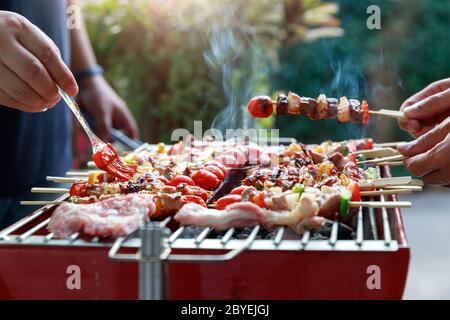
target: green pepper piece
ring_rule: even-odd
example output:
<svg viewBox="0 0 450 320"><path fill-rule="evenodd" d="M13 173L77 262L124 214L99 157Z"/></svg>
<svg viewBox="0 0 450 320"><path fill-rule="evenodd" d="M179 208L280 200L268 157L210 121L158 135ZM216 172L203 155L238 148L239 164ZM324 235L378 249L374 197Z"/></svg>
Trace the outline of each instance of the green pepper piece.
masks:
<svg viewBox="0 0 450 320"><path fill-rule="evenodd" d="M347 189L343 189L341 192L341 196L339 210L341 217L346 218L347 218L349 213L350 201L352 197L352 193L351 191Z"/></svg>
<svg viewBox="0 0 450 320"><path fill-rule="evenodd" d="M297 184L292 188L292 192L302 194L304 190L304 186L301 184Z"/></svg>

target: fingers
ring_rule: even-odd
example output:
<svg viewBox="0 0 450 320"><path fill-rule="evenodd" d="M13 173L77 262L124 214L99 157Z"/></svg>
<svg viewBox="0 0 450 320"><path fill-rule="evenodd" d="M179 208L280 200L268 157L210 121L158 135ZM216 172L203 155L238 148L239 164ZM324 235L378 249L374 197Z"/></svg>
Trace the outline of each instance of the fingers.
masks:
<svg viewBox="0 0 450 320"><path fill-rule="evenodd" d="M433 185L444 185L449 183L450 179L450 173L442 170L436 170L432 172L424 176L423 175L423 180L427 183Z"/></svg>
<svg viewBox="0 0 450 320"><path fill-rule="evenodd" d="M406 117L412 119L425 120L441 114L448 111L450 108L450 88L443 91L435 94L434 94L423 99L405 108L404 111Z"/></svg>
<svg viewBox="0 0 450 320"><path fill-rule="evenodd" d="M78 92L78 87L73 75L63 61L57 48L53 41L49 38L38 28L30 23L24 24L27 32L21 32L18 39L21 44L40 61L56 84L64 91L70 95L75 96Z"/></svg>
<svg viewBox="0 0 450 320"><path fill-rule="evenodd" d="M3 63L13 72L25 82L37 93L45 100L49 102L57 98L58 92L53 80L41 62L26 49L17 43L5 48L2 58Z"/></svg>
<svg viewBox="0 0 450 320"><path fill-rule="evenodd" d="M449 121L445 121L440 125L435 127L428 132L422 135L417 139L407 143L403 143L398 145L397 150L405 156L410 157L426 152L430 150L434 147L440 142L445 139L450 129Z"/></svg>
<svg viewBox="0 0 450 320"><path fill-rule="evenodd" d="M26 108L22 108L30 112L37 112L41 111L46 108L53 106L56 104L58 97L51 101L46 101L37 93L26 83L14 73L10 70L4 65L0 63L0 74L2 75L0 78L0 87L4 93L10 97L14 101L19 102L22 106L26 106Z"/></svg>

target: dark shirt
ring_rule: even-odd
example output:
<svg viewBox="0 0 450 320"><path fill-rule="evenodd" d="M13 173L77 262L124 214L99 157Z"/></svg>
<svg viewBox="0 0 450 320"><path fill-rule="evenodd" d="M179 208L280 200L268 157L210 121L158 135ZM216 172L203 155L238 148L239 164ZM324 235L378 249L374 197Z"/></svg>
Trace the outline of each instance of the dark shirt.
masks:
<svg viewBox="0 0 450 320"><path fill-rule="evenodd" d="M28 191L33 186L40 186L47 175L64 175L71 165L71 116L69 108L61 102L51 110L39 113L26 113L0 105L0 167L2 179L0 186L0 198L19 194ZM0 10L13 11L25 17L38 27L52 39L60 49L65 62L69 63L69 35L66 23L66 0L0 0Z"/></svg>

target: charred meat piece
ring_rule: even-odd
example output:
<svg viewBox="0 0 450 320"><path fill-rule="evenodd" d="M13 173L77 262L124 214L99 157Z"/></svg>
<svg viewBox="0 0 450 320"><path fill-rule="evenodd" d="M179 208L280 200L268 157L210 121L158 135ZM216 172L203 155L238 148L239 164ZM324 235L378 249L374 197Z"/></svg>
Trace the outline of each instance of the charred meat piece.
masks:
<svg viewBox="0 0 450 320"><path fill-rule="evenodd" d="M327 117L328 113L328 102L325 94L320 94L317 99L318 104L316 109L315 112L310 115L310 118L313 120L319 120L324 119Z"/></svg>
<svg viewBox="0 0 450 320"><path fill-rule="evenodd" d="M350 107L350 120L351 122L359 124L362 123L362 119L361 104L359 100L354 99L350 99L349 101Z"/></svg>
<svg viewBox="0 0 450 320"><path fill-rule="evenodd" d="M279 94L277 99L276 108L276 112L277 116L284 115L286 114L288 107L288 98L287 96L283 94Z"/></svg>
<svg viewBox="0 0 450 320"><path fill-rule="evenodd" d="M338 99L334 98L327 98L328 106L328 113L327 118L336 118L338 114L338 107L339 103Z"/></svg>

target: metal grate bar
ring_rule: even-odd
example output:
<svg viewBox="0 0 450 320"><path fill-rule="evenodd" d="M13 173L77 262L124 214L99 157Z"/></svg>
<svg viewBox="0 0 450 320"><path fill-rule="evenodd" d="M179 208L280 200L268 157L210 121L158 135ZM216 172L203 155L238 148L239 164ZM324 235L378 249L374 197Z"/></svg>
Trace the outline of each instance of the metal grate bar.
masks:
<svg viewBox="0 0 450 320"><path fill-rule="evenodd" d="M172 234L169 238L168 241L169 244L171 244L181 235L185 228L186 227L182 226L180 227L173 233Z"/></svg>
<svg viewBox="0 0 450 320"><path fill-rule="evenodd" d="M17 237L17 240L21 242L25 240L30 236L45 226L50 222L50 218L49 218L45 220L32 228L28 230L24 233Z"/></svg>
<svg viewBox="0 0 450 320"><path fill-rule="evenodd" d="M172 217L168 217L162 221L161 224L162 227L166 227L169 222L171 221Z"/></svg>
<svg viewBox="0 0 450 320"><path fill-rule="evenodd" d="M195 239L196 240L194 240L197 245L201 244L202 241L203 243L203 241L207 236L212 229L208 227L204 229Z"/></svg>
<svg viewBox="0 0 450 320"><path fill-rule="evenodd" d="M69 237L69 240L71 243L75 241L79 236L80 235L79 232L77 232L73 234Z"/></svg>
<svg viewBox="0 0 450 320"><path fill-rule="evenodd" d="M334 246L336 244L338 236L338 228L339 224L337 220L336 219L333 223L329 240L329 244L332 246Z"/></svg>
<svg viewBox="0 0 450 320"><path fill-rule="evenodd" d="M356 238L356 244L360 246L362 245L364 240L363 227L363 214L362 207L360 207L358 211L357 219Z"/></svg>
<svg viewBox="0 0 450 320"><path fill-rule="evenodd" d="M386 208L382 208L382 216L383 230L385 245L389 246L392 240L391 235L390 226L388 218L388 216ZM385 201L385 197L382 195L380 198L381 201Z"/></svg>
<svg viewBox="0 0 450 320"><path fill-rule="evenodd" d="M307 245L310 238L310 231L308 230L307 229L304 233L302 238L301 241L302 246L305 247Z"/></svg>
<svg viewBox="0 0 450 320"><path fill-rule="evenodd" d="M273 240L274 244L277 246L281 243L282 239L283 236L285 231L285 227L280 227L277 231L275 238Z"/></svg>
<svg viewBox="0 0 450 320"><path fill-rule="evenodd" d="M229 241L231 237L234 233L235 232L235 228L230 228L221 239L221 244L224 245Z"/></svg>
<svg viewBox="0 0 450 320"><path fill-rule="evenodd" d="M52 233L50 233L46 235L44 239L44 242L47 242L51 240L52 238L53 240L54 234Z"/></svg>

